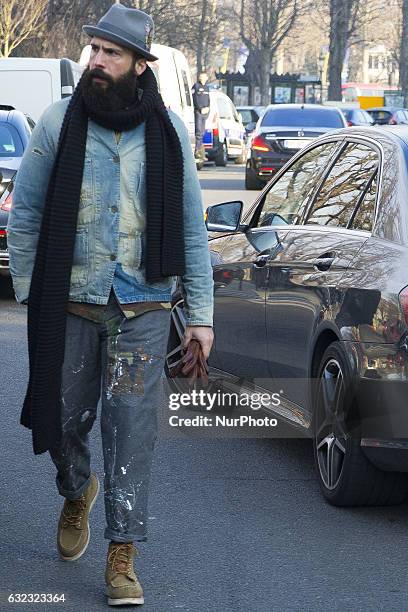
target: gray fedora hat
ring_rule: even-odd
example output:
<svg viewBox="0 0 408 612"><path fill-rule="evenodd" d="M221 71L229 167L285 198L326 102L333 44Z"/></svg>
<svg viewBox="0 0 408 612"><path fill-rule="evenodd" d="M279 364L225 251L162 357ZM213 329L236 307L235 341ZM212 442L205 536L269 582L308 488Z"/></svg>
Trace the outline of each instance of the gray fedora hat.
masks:
<svg viewBox="0 0 408 612"><path fill-rule="evenodd" d="M137 9L128 8L120 4L114 4L99 21L96 26L88 25L84 25L82 29L88 36L102 38L137 52L149 61L157 60L158 58L150 53L150 47L152 42L154 30L154 24L151 16Z"/></svg>

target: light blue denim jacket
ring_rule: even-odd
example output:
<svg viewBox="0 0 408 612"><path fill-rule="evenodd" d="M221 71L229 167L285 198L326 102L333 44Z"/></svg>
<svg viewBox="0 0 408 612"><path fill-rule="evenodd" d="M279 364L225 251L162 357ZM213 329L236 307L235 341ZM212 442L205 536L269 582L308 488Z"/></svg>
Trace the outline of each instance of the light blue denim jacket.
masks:
<svg viewBox="0 0 408 612"><path fill-rule="evenodd" d="M146 215L145 144L145 124L123 133L118 143L113 132L89 120L87 141L69 298L73 301L106 305L113 285L121 303L152 301L169 302L175 278L169 278L159 283L147 284L145 278L144 243ZM10 268L17 300L24 301L28 296L47 186L55 157L60 129L69 99L65 99L52 105L45 111L34 130L17 175L8 227L8 244L10 255ZM206 229L204 222L200 187L187 131L180 118L169 110L169 115L181 142L184 160L184 189L183 193L186 270L181 279L185 295L187 325L212 325L213 299L213 283Z"/></svg>

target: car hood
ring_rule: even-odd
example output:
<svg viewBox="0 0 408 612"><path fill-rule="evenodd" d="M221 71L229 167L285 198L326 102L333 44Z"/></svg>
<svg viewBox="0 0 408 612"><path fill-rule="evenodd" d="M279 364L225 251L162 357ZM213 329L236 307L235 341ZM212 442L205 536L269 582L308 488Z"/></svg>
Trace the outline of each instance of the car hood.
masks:
<svg viewBox="0 0 408 612"><path fill-rule="evenodd" d="M257 131L258 134L264 134L266 133L272 136L283 137L316 137L339 128L323 127L310 127L304 128L301 126L261 126Z"/></svg>

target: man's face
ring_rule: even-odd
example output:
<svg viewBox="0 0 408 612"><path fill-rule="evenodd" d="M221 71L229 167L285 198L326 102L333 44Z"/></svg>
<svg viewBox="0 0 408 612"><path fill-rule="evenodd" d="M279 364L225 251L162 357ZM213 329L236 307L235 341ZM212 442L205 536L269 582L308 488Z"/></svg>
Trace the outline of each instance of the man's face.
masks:
<svg viewBox="0 0 408 612"><path fill-rule="evenodd" d="M208 75L205 73L201 73L199 76L199 82L203 85L205 85L208 80Z"/></svg>
<svg viewBox="0 0 408 612"><path fill-rule="evenodd" d="M134 67L136 75L140 75L146 68L146 60L140 59L134 65L134 57L131 51L114 43L94 36L91 40L91 53L88 66L90 71L96 69L98 76L92 77L93 85L103 88L107 88L108 82L116 81L129 72ZM103 80L103 74L108 78Z"/></svg>

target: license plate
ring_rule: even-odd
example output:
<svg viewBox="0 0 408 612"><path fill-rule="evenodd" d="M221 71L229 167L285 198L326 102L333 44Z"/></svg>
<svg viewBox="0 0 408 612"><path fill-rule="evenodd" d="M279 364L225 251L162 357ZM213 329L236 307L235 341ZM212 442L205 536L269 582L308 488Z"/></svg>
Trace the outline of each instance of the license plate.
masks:
<svg viewBox="0 0 408 612"><path fill-rule="evenodd" d="M304 138L297 138L299 139L295 139L285 140L283 142L284 148L291 149L299 149L301 148L310 142L310 139Z"/></svg>

